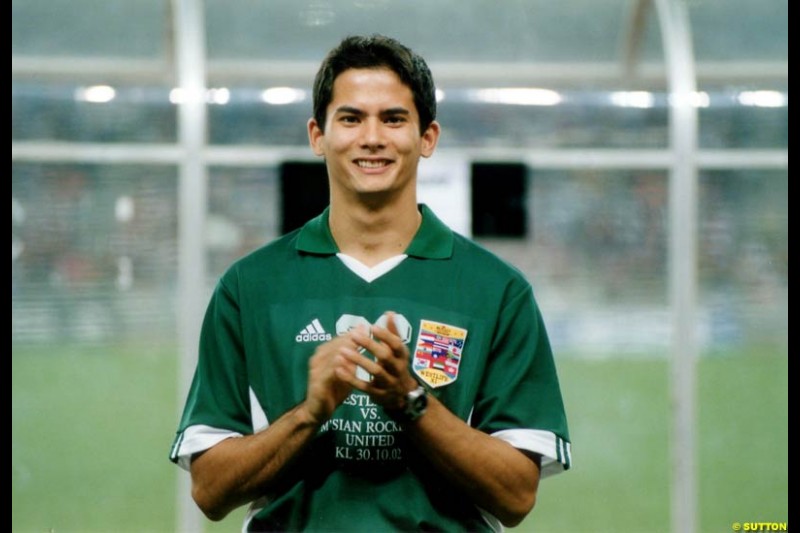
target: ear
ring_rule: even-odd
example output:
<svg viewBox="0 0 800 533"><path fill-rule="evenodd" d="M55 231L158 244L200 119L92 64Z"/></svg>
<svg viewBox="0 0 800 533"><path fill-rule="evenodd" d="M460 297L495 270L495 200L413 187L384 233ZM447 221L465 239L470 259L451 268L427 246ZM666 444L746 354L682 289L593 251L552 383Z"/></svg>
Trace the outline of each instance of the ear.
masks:
<svg viewBox="0 0 800 533"><path fill-rule="evenodd" d="M322 142L324 137L324 133L315 119L311 117L307 124L308 134L310 146L315 155L320 156L324 155L324 152L322 148Z"/></svg>
<svg viewBox="0 0 800 533"><path fill-rule="evenodd" d="M439 123L433 120L421 137L421 148L420 152L423 157L428 158L433 154L438 142L441 131L441 127Z"/></svg>

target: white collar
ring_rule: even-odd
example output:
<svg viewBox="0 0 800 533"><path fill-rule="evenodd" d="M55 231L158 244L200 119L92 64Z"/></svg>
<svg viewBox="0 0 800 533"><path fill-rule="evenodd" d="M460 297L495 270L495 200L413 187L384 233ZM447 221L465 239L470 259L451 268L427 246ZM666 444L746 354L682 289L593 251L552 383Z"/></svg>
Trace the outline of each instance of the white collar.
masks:
<svg viewBox="0 0 800 533"><path fill-rule="evenodd" d="M387 273L401 263L407 257L406 253L391 257L371 267L366 265L353 257L342 253L336 253L337 257L342 261L347 268L364 280L369 283Z"/></svg>

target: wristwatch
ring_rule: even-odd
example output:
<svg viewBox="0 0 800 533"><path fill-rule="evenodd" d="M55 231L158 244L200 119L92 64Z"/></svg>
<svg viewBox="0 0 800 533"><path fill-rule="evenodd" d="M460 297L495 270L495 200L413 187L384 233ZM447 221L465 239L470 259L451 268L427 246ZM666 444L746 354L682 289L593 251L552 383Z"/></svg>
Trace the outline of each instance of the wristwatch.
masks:
<svg viewBox="0 0 800 533"><path fill-rule="evenodd" d="M421 385L407 393L405 405L402 411L398 411L400 421L405 422L412 422L422 416L426 410L428 403L427 390Z"/></svg>

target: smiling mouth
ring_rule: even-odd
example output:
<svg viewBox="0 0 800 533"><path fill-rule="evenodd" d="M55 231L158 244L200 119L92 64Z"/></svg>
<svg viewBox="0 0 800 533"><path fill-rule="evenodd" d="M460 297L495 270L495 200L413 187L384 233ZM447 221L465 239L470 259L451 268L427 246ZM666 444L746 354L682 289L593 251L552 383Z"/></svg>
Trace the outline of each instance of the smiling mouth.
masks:
<svg viewBox="0 0 800 533"><path fill-rule="evenodd" d="M370 169L375 169L382 168L390 164L390 160L369 160L359 159L354 162L361 168Z"/></svg>

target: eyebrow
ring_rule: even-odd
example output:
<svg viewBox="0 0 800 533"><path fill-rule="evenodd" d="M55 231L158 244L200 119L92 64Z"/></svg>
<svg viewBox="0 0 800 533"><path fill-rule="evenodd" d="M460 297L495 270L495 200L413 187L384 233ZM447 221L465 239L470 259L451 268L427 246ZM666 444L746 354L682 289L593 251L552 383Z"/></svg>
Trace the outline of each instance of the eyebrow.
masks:
<svg viewBox="0 0 800 533"><path fill-rule="evenodd" d="M410 111L407 109L402 107L395 107L391 108L381 111L381 115L385 116L398 115L410 115Z"/></svg>
<svg viewBox="0 0 800 533"><path fill-rule="evenodd" d="M364 111L355 107L344 105L336 109L335 114L350 114L358 116L363 116L367 114ZM393 107L380 111L380 116L406 115L410 115L410 111L403 107Z"/></svg>

